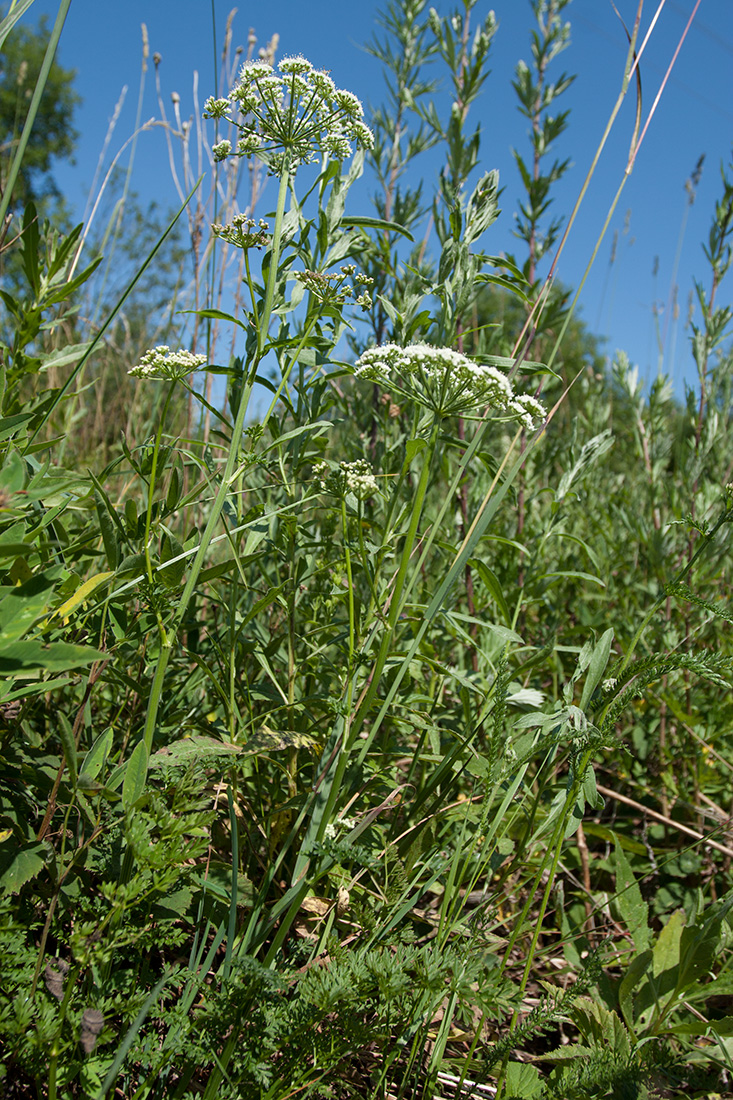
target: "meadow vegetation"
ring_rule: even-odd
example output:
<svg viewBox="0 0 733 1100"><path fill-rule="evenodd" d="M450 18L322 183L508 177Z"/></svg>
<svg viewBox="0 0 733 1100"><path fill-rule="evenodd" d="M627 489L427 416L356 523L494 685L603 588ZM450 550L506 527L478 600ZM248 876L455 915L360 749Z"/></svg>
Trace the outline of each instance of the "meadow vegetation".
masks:
<svg viewBox="0 0 733 1100"><path fill-rule="evenodd" d="M572 212L553 207L554 188L569 166L553 152L573 123L562 98L572 81L557 60L569 44L570 0L531 0L527 63L517 64L514 92L529 140L516 158L524 189L513 256L492 254L491 226L499 216L499 175L486 163L472 109L487 82L497 23L473 0L440 15L421 0L388 0L370 49L385 69L386 101L367 118L357 98L300 57L278 57L276 40L237 53L228 21L220 84L204 105L205 125L185 123L179 98L169 119L156 60L160 118L181 206L174 216L109 202L106 233L44 217L37 165L23 177L22 119L3 165L0 426L0 1095L8 1100L379 1098L711 1098L733 1095L731 612L728 601L733 493L731 308L725 305L733 241L733 165L726 165L701 260L689 349L698 379L680 401L663 375L644 388L626 353L609 360L574 312L577 294L552 278ZM635 25L617 104L635 94ZM21 3L0 24L4 50L20 32ZM369 209L354 201L363 173L375 198ZM130 195L131 179L111 174L108 187Z"/></svg>

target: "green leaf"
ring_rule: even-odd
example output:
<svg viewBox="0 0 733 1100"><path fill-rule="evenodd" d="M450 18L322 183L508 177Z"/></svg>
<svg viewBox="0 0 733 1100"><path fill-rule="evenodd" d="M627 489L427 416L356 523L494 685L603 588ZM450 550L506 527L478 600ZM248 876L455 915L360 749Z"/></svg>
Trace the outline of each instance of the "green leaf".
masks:
<svg viewBox="0 0 733 1100"><path fill-rule="evenodd" d="M67 770L70 776L72 788L76 786L77 778L77 751L72 728L65 714L60 710L56 710L56 717L58 730L62 745L63 752Z"/></svg>
<svg viewBox="0 0 733 1100"><path fill-rule="evenodd" d="M0 674L21 674L26 671L41 670L60 672L107 659L107 654L89 647L63 643L44 644L36 640L15 641L7 646L0 645Z"/></svg>
<svg viewBox="0 0 733 1100"><path fill-rule="evenodd" d="M398 223L374 217L362 216L364 217L348 217L341 220L340 225L344 228L361 228L374 229L385 232L393 232L398 233L406 237L409 241L414 242L414 238L406 228Z"/></svg>
<svg viewBox="0 0 733 1100"><path fill-rule="evenodd" d="M580 707L583 711L587 709L594 691L600 682L607 666L614 635L613 629L609 628L603 634L593 650L580 702Z"/></svg>
<svg viewBox="0 0 733 1100"><path fill-rule="evenodd" d="M227 755L235 755L243 752L243 746L221 741L205 735L196 734L190 737L183 738L168 745L155 752L150 758L149 765L153 767L162 765L187 767L198 760L210 759Z"/></svg>
<svg viewBox="0 0 733 1100"><path fill-rule="evenodd" d="M507 1100L531 1100L536 1097L540 1098L543 1094L543 1084L538 1068L530 1064L522 1063L509 1063L506 1070L505 1093Z"/></svg>
<svg viewBox="0 0 733 1100"><path fill-rule="evenodd" d="M172 565L157 568L157 572L167 587L173 589L178 588L183 577L186 563L181 556L184 552L184 548L175 536L167 533L163 536L161 551L161 564L177 558Z"/></svg>
<svg viewBox="0 0 733 1100"><path fill-rule="evenodd" d="M220 310L213 308L209 308L201 310L181 310L181 314L191 313L200 317L224 321L235 324L242 329L246 329L247 326L239 319L232 315Z"/></svg>
<svg viewBox="0 0 733 1100"><path fill-rule="evenodd" d="M58 570L35 575L25 583L12 589L0 599L0 652L4 651L9 643L21 638L45 612L51 600L54 585L58 577Z"/></svg>
<svg viewBox="0 0 733 1100"><path fill-rule="evenodd" d="M404 468L407 469L416 455L420 453L427 445L425 440L420 438L414 438L407 441L405 445L405 453Z"/></svg>
<svg viewBox="0 0 733 1100"><path fill-rule="evenodd" d="M619 1004L625 1021L630 1030L634 1031L634 1015L633 992L637 985L644 979L652 964L652 950L645 950L634 958L628 968L619 986Z"/></svg>
<svg viewBox="0 0 733 1100"><path fill-rule="evenodd" d="M16 493L24 487L26 476L25 465L20 455L12 446L6 455L0 475L0 492L6 496Z"/></svg>
<svg viewBox="0 0 733 1100"><path fill-rule="evenodd" d="M125 810L130 810L144 793L148 768L148 751L145 743L142 739L136 745L128 761L122 789L122 800Z"/></svg>
<svg viewBox="0 0 733 1100"><path fill-rule="evenodd" d="M676 992L683 992L698 980L707 975L712 969L715 958L720 948L723 926L733 905L733 891L703 912L694 923L684 928L681 935L679 945L679 967Z"/></svg>
<svg viewBox="0 0 733 1100"><path fill-rule="evenodd" d="M40 235L38 225L38 215L34 202L28 202L24 212L21 239L23 265L26 277L36 299L38 299L40 288L40 277L39 254Z"/></svg>
<svg viewBox="0 0 733 1100"><path fill-rule="evenodd" d="M80 770L80 777L85 776L91 780L95 779L106 762L112 747L114 733L112 727L107 727L95 740L85 757Z"/></svg>
<svg viewBox="0 0 733 1100"><path fill-rule="evenodd" d="M477 558L472 558L469 563L473 569L475 568L489 593L494 600L501 615L507 625L511 622L511 614L503 593L499 579L493 571L486 563Z"/></svg>
<svg viewBox="0 0 733 1100"><path fill-rule="evenodd" d="M18 429L33 418L34 414L25 412L26 413L19 413L0 419L0 442L15 434Z"/></svg>
<svg viewBox="0 0 733 1100"><path fill-rule="evenodd" d="M94 490L94 496L99 524L108 565L113 571L119 564L120 550L120 523L116 516L114 509L107 495L99 484Z"/></svg>
<svg viewBox="0 0 733 1100"><path fill-rule="evenodd" d="M651 934L648 923L648 905L643 899L629 862L617 837L614 836L616 894L614 901L632 937L637 955L650 948Z"/></svg>
<svg viewBox="0 0 733 1100"><path fill-rule="evenodd" d="M68 345L43 356L42 361L41 370L44 371L65 367L72 363L76 362L84 356L91 346L90 342L73 345Z"/></svg>
<svg viewBox="0 0 733 1100"><path fill-rule="evenodd" d="M18 848L15 839L11 839L0 846L0 894L17 894L23 886L37 876L44 868L48 852L47 846L44 842L29 843Z"/></svg>

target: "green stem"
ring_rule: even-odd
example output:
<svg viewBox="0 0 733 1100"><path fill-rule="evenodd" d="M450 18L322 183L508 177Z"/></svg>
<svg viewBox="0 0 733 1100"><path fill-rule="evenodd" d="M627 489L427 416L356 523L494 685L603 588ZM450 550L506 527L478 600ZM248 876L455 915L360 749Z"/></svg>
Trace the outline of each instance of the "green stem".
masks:
<svg viewBox="0 0 733 1100"><path fill-rule="evenodd" d="M349 625L349 654L348 658L349 684L354 680L352 676L355 646L355 619L354 596L350 549L348 541L348 525L345 500L342 496L341 503L341 511L344 546L345 561L347 573Z"/></svg>
<svg viewBox="0 0 733 1100"><path fill-rule="evenodd" d="M207 553L220 519L237 461L240 442L259 363L265 353L278 270L283 221L288 188L289 174L285 172L280 182L275 219L272 250L264 308L258 332L258 348L242 392L232 432L231 443L211 512L194 559L179 603L168 631L167 643L161 647L151 688L143 736L148 753L150 753L166 671L171 655L173 643L182 623L199 578Z"/></svg>
<svg viewBox="0 0 733 1100"><path fill-rule="evenodd" d="M386 627L382 636L381 643L371 676L371 681L354 718L349 743L353 744L379 688L380 679L390 651L398 618L402 608L402 597L410 561L414 547L428 485L441 422L436 415L433 422L419 481L413 503L410 521L404 544L399 568L392 593ZM367 740L360 755L360 763L365 755L369 745Z"/></svg>
<svg viewBox="0 0 733 1100"><path fill-rule="evenodd" d="M146 513L144 537L144 552L148 582L152 593L154 582L152 562L150 552L150 533L152 522L152 514L157 474L158 461L163 430L174 389L176 383L172 382L167 391L155 438L151 469L149 477L148 498ZM162 647L166 645L167 639L166 631L159 611L155 608L155 613Z"/></svg>

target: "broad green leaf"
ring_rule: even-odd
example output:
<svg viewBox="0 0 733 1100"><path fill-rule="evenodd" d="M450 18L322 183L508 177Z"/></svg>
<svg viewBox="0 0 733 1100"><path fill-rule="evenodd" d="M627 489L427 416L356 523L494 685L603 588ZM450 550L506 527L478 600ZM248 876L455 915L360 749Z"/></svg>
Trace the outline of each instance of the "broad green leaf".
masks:
<svg viewBox="0 0 733 1100"><path fill-rule="evenodd" d="M619 1004L625 1021L630 1030L634 1033L635 1018L634 1013L634 991L640 982L644 981L652 965L652 950L646 950L633 958L621 981L619 988Z"/></svg>
<svg viewBox="0 0 733 1100"><path fill-rule="evenodd" d="M166 586L172 589L178 588L183 577L186 563L182 556L184 552L184 548L175 536L167 533L163 537L161 549L161 564L156 571ZM176 558L171 565L166 566L162 564Z"/></svg>
<svg viewBox="0 0 733 1100"><path fill-rule="evenodd" d="M680 963L680 943L686 920L685 910L678 909L671 914L661 931L653 948L653 973L656 978L666 972L677 971Z"/></svg>
<svg viewBox="0 0 733 1100"><path fill-rule="evenodd" d="M677 992L683 992L694 983L708 975L712 970L715 958L720 949L723 924L733 906L733 891L703 911L695 922L685 927L679 940L679 967L677 985Z"/></svg>
<svg viewBox="0 0 733 1100"><path fill-rule="evenodd" d="M0 441L4 440L14 435L22 425L33 419L33 413L18 413L7 417L0 418Z"/></svg>
<svg viewBox="0 0 733 1100"><path fill-rule="evenodd" d="M148 766L148 752L145 743L142 739L136 745L127 763L122 789L122 800L125 810L130 810L142 795L145 789Z"/></svg>
<svg viewBox="0 0 733 1100"><path fill-rule="evenodd" d="M22 489L25 483L26 477L25 465L20 454L12 447L6 455L0 474L0 491L6 498Z"/></svg>
<svg viewBox="0 0 733 1100"><path fill-rule="evenodd" d="M54 672L64 671L107 659L107 654L88 647L59 642L47 644L33 640L17 641L4 646L4 639L0 639L0 675L7 674L19 675L26 671L43 670Z"/></svg>
<svg viewBox="0 0 733 1100"><path fill-rule="evenodd" d="M469 563L472 567L476 569L481 579L495 603L507 626L511 621L511 615L502 590L500 582L498 578L491 568L484 562L479 559L473 558Z"/></svg>
<svg viewBox="0 0 733 1100"><path fill-rule="evenodd" d="M0 846L0 894L17 894L23 886L37 876L44 868L49 849L44 842L29 843L18 848L16 840L12 838Z"/></svg>
<svg viewBox="0 0 733 1100"><path fill-rule="evenodd" d="M650 948L651 934L648 923L648 905L643 899L629 862L617 837L614 836L615 862L615 876L616 894L614 901L632 937L637 955Z"/></svg>
<svg viewBox="0 0 733 1100"><path fill-rule="evenodd" d="M61 367L65 367L72 363L76 362L88 351L91 346L91 342L88 342L79 344L66 346L43 356L41 370L56 369Z"/></svg>
<svg viewBox="0 0 733 1100"><path fill-rule="evenodd" d="M5 591L0 599L0 652L5 651L8 643L20 639L45 612L52 597L53 588L59 576L59 570L50 570L45 573L36 575L23 584Z"/></svg>
<svg viewBox="0 0 733 1100"><path fill-rule="evenodd" d="M552 572L543 573L539 579L543 580L548 579L552 580L563 578L577 580L582 580L599 586L604 589L607 585L598 577L583 572L575 571L550 571Z"/></svg>
<svg viewBox="0 0 733 1100"><path fill-rule="evenodd" d="M116 569L119 564L120 524L114 512L113 506L104 490L100 487L95 487L94 495L98 519L108 565L112 569Z"/></svg>
<svg viewBox="0 0 733 1100"><path fill-rule="evenodd" d="M180 766L187 767L198 760L212 759L218 756L235 755L243 752L243 746L221 741L205 735L196 734L171 743L150 756L149 767L162 766Z"/></svg>
<svg viewBox="0 0 733 1100"><path fill-rule="evenodd" d="M512 1063L507 1066L505 1084L505 1094L508 1100L532 1100L543 1095L544 1089L539 1071L536 1066L525 1063Z"/></svg>

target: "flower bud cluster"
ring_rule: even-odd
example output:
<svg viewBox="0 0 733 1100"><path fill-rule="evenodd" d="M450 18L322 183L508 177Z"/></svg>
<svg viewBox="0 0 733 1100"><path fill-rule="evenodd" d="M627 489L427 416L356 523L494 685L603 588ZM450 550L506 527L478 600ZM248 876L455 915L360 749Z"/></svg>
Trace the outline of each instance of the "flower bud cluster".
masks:
<svg viewBox="0 0 733 1100"><path fill-rule="evenodd" d="M211 227L213 234L226 242L243 249L254 247L260 249L268 242L269 226L267 222L261 219L257 222L241 213L234 216L231 222L224 225L220 223L213 223Z"/></svg>
<svg viewBox="0 0 733 1100"><path fill-rule="evenodd" d="M306 289L320 301L326 304L340 305L353 296L355 304L367 311L372 307L372 300L369 288L375 281L357 270L355 264L341 266L340 272L329 273L312 271L295 272L294 277L304 285ZM353 278L353 285L345 283L348 278Z"/></svg>
<svg viewBox="0 0 733 1100"><path fill-rule="evenodd" d="M141 378L174 381L180 380L199 369L207 363L207 355L195 354L187 350L181 349L173 353L167 345L161 345L144 353L139 363L127 372L131 375Z"/></svg>
<svg viewBox="0 0 733 1100"><path fill-rule="evenodd" d="M457 351L420 344L404 347L389 344L367 349L357 361L355 376L379 383L393 394L398 394L427 408L439 416L467 416L490 405L509 419L518 420L529 431L534 425L534 418L544 416L544 408L535 398L525 395L516 395L507 377L495 367L476 363Z"/></svg>
<svg viewBox="0 0 733 1100"><path fill-rule="evenodd" d="M327 462L319 463L314 469L314 477L318 480L321 490L342 497L347 493L351 493L360 500L365 500L378 492L378 485L371 465L367 460L360 459L350 462L341 462L335 469Z"/></svg>
<svg viewBox="0 0 733 1100"><path fill-rule="evenodd" d="M326 72L317 70L304 57L287 57L278 64L278 73L264 58L244 63L237 83L226 98L210 98L205 102L204 117L228 121L237 127L240 136L235 149L227 139L213 146L214 159L222 160L231 155L245 156L258 155L275 171L283 169L294 171L299 165L312 161L318 155L331 156L340 161L352 154L352 142L363 148L373 148L374 136L363 121L363 108L358 98L348 91L338 89Z"/></svg>

